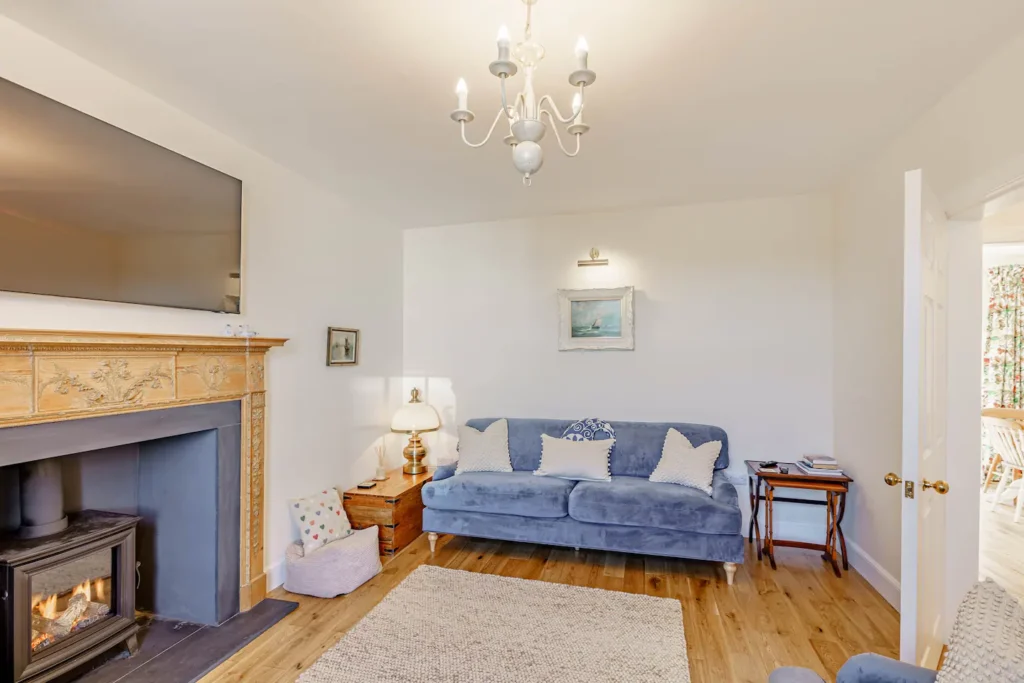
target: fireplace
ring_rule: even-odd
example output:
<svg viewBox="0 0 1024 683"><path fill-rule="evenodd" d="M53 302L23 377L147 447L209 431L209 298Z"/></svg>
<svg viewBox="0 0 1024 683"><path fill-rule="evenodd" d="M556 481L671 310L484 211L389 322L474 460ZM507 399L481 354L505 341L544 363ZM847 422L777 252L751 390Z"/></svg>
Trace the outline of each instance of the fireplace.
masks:
<svg viewBox="0 0 1024 683"><path fill-rule="evenodd" d="M105 650L123 642L132 654L137 648L135 610L135 550L136 526L141 518L131 515L94 511L70 513L67 527L59 533L41 538L0 540L0 594L2 609L0 616L0 640L3 644L3 658L0 662L0 680L15 683L41 683L62 675Z"/></svg>

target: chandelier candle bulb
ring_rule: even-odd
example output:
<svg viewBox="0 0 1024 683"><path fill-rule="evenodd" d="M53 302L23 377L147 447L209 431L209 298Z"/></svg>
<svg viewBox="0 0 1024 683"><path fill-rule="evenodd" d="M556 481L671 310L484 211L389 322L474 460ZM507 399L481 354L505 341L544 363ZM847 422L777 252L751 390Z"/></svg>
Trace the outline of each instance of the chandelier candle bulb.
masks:
<svg viewBox="0 0 1024 683"><path fill-rule="evenodd" d="M456 92L458 100L457 110L468 110L468 88L464 79L460 78L456 87Z"/></svg>
<svg viewBox="0 0 1024 683"><path fill-rule="evenodd" d="M587 70L588 68L589 47L584 37L580 36L576 44L575 52L578 62L577 70Z"/></svg>
<svg viewBox="0 0 1024 683"><path fill-rule="evenodd" d="M510 42L508 28L503 24L499 29L497 37L498 54L497 61L507 62L510 58Z"/></svg>

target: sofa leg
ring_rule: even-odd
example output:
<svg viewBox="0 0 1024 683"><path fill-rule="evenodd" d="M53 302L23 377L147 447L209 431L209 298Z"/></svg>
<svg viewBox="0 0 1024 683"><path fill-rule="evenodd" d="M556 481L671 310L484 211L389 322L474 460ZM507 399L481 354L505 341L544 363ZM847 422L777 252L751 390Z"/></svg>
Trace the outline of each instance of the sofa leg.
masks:
<svg viewBox="0 0 1024 683"><path fill-rule="evenodd" d="M738 567L737 563L727 562L723 564L726 574L727 579L727 583L729 586L733 586L735 575Z"/></svg>
<svg viewBox="0 0 1024 683"><path fill-rule="evenodd" d="M436 545L438 538L438 534L434 532L428 532L428 541L430 548L431 555L435 553Z"/></svg>

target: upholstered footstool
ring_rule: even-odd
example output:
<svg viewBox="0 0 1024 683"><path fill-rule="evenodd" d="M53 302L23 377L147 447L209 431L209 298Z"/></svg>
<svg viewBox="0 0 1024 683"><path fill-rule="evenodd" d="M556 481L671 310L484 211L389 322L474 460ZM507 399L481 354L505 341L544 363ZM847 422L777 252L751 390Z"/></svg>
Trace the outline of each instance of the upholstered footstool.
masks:
<svg viewBox="0 0 1024 683"><path fill-rule="evenodd" d="M330 598L349 593L378 574L382 568L379 554L378 527L374 526L362 530L358 530L346 537L329 542L304 557L302 542L297 541L287 548L286 555L287 576L283 587L290 592L324 598Z"/></svg>
<svg viewBox="0 0 1024 683"><path fill-rule="evenodd" d="M824 683L823 679L817 674L811 670L799 667L783 667L772 672L769 677L768 683Z"/></svg>

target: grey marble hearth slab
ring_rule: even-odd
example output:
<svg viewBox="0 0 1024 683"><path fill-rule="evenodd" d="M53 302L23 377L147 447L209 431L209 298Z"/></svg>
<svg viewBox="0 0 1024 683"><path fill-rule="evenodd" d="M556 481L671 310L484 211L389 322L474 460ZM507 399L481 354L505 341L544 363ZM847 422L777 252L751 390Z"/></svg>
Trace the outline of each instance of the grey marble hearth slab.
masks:
<svg viewBox="0 0 1024 683"><path fill-rule="evenodd" d="M198 680L282 619L297 607L298 603L266 598L249 612L236 615L218 627L204 626L179 622L154 620L139 632L140 652L133 658L115 652L114 657L96 668L65 680L60 683L170 683L191 683Z"/></svg>

